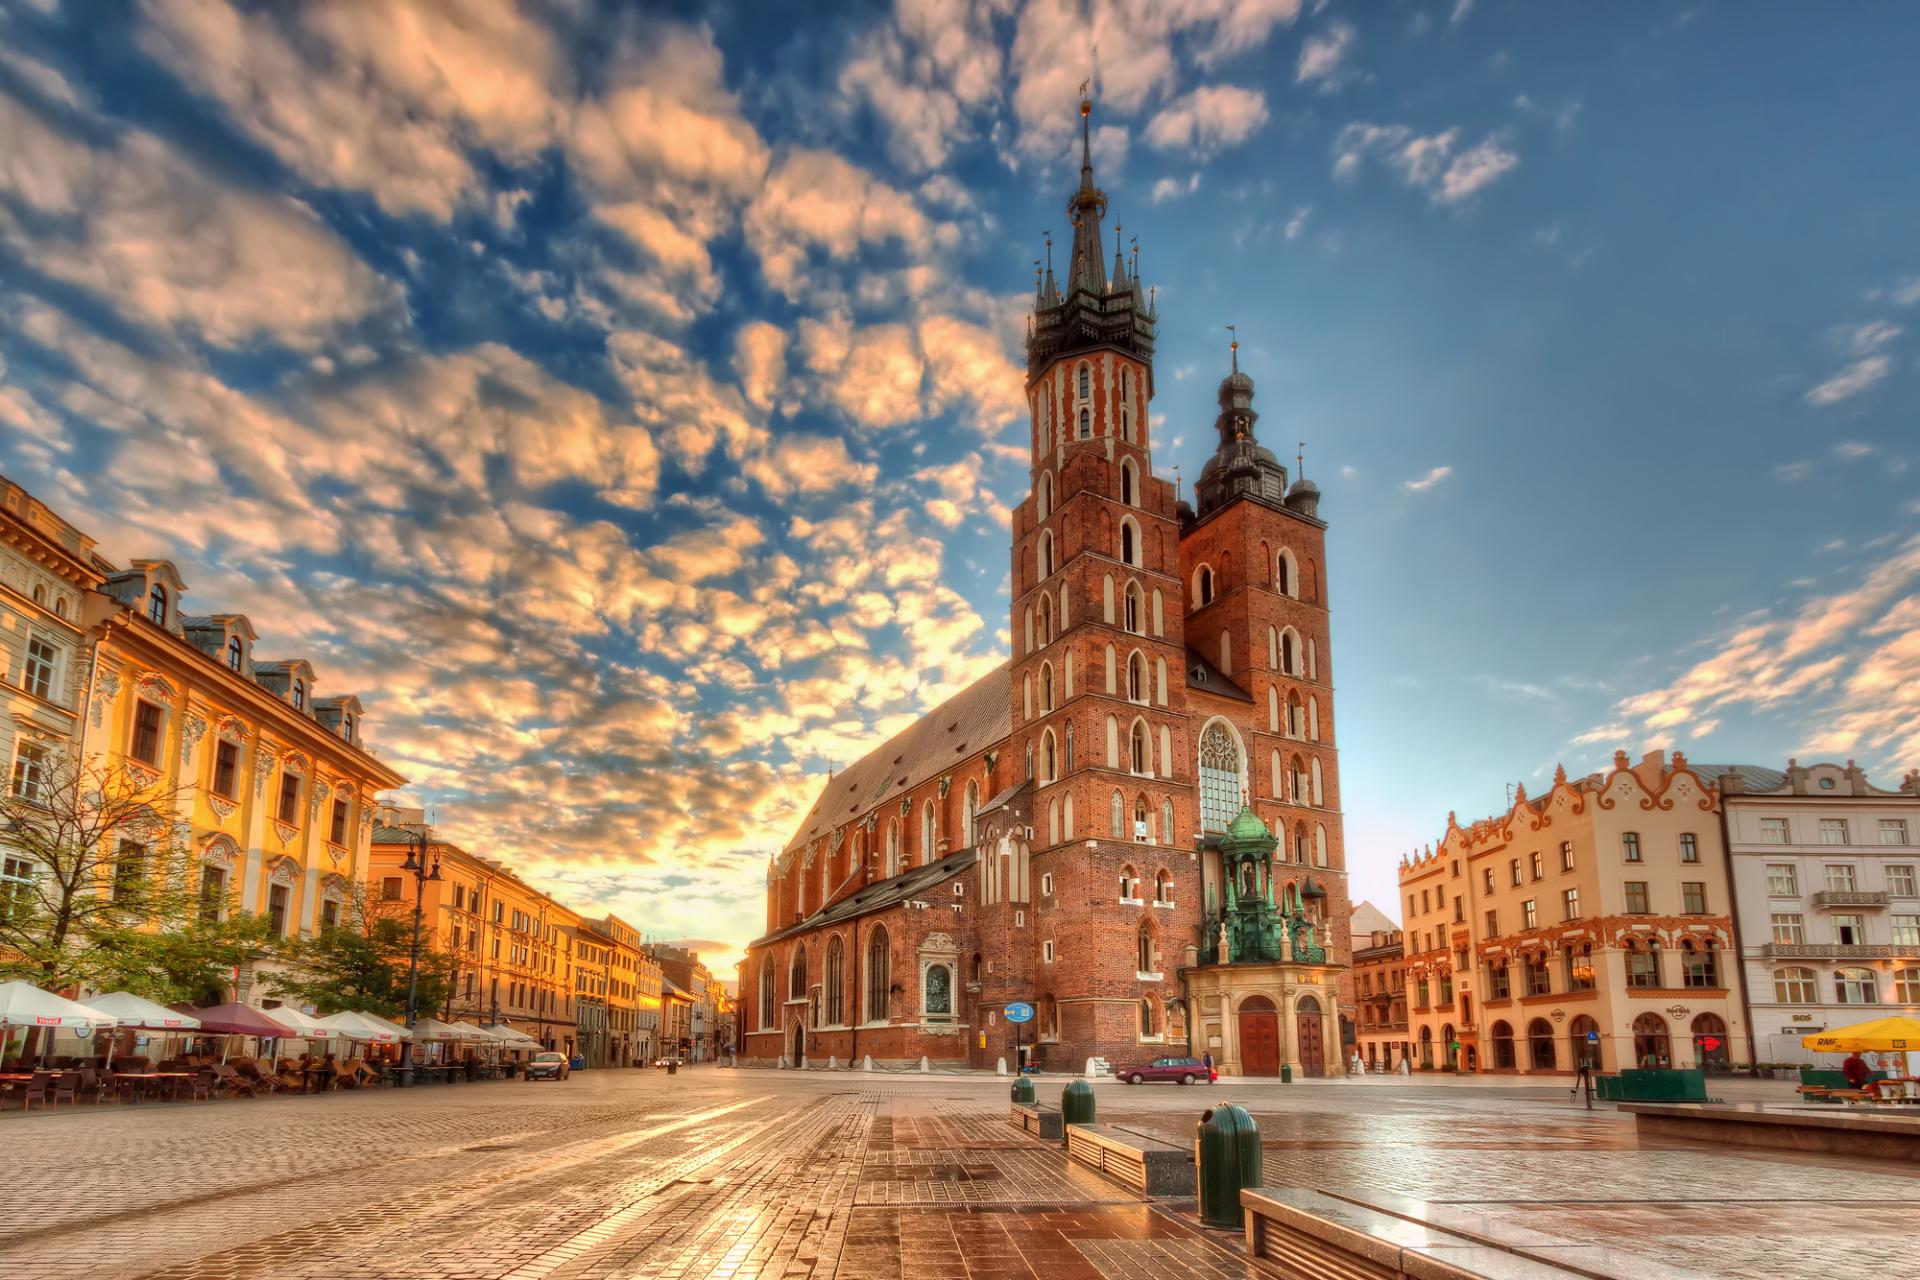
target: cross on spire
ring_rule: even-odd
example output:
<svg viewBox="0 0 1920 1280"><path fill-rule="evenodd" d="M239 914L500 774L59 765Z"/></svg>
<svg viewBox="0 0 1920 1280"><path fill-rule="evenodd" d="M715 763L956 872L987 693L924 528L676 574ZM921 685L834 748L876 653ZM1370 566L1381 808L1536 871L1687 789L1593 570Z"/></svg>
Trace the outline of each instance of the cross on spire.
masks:
<svg viewBox="0 0 1920 1280"><path fill-rule="evenodd" d="M1237 339L1237 326L1233 324L1228 324L1224 327L1233 336L1230 342L1230 349L1232 372L1237 374L1237 351L1239 345Z"/></svg>

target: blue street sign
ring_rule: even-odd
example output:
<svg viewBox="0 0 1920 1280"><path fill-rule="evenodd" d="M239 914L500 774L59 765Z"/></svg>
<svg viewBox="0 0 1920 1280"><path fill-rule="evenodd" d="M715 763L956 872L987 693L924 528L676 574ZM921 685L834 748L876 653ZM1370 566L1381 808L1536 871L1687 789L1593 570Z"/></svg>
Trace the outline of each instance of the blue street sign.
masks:
<svg viewBox="0 0 1920 1280"><path fill-rule="evenodd" d="M1007 1005L1004 1012L1007 1020L1013 1023L1024 1023L1033 1019L1035 1010L1032 1005L1024 1002L1015 1002Z"/></svg>
<svg viewBox="0 0 1920 1280"><path fill-rule="evenodd" d="M1598 1031L1594 1030L1590 1030L1587 1034L1587 1039L1588 1043L1597 1043L1600 1037Z"/></svg>

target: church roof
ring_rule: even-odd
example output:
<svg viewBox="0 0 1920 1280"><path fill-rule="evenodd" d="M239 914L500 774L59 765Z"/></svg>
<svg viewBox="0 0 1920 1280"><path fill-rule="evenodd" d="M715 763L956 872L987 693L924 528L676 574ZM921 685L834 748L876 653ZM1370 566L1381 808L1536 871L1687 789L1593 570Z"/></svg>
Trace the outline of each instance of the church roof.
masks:
<svg viewBox="0 0 1920 1280"><path fill-rule="evenodd" d="M1253 697L1194 648L1188 647L1186 651L1188 683L1189 690L1209 693L1222 697L1252 703Z"/></svg>
<svg viewBox="0 0 1920 1280"><path fill-rule="evenodd" d="M1011 731L1010 664L1004 662L829 780L783 850L787 853L833 831L883 803L897 799L929 779L948 771L969 755L988 748L1007 738Z"/></svg>
<svg viewBox="0 0 1920 1280"><path fill-rule="evenodd" d="M978 854L973 848L966 848L883 881L872 883L789 926L769 933L748 944L748 948L757 948L788 937L895 906L911 899L974 865Z"/></svg>

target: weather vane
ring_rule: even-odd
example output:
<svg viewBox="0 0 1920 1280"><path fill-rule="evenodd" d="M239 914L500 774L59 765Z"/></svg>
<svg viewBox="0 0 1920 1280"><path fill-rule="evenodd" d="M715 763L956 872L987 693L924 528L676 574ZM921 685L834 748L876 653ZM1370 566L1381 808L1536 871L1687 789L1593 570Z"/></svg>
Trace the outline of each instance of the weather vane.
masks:
<svg viewBox="0 0 1920 1280"><path fill-rule="evenodd" d="M1237 333L1237 325L1229 324L1224 327L1232 336L1230 343L1230 349L1232 365L1232 372L1237 373L1237 352L1238 348Z"/></svg>

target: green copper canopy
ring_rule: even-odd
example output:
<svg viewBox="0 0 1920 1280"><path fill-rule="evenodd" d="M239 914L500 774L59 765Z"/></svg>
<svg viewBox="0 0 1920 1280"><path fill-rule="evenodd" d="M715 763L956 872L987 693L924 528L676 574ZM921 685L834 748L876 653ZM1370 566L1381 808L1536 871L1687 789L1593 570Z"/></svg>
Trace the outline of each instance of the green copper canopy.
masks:
<svg viewBox="0 0 1920 1280"><path fill-rule="evenodd" d="M1226 833L1226 840L1238 843L1265 841L1272 842L1273 838L1268 830L1264 821L1248 805L1231 821Z"/></svg>

